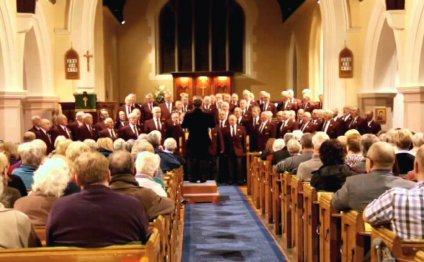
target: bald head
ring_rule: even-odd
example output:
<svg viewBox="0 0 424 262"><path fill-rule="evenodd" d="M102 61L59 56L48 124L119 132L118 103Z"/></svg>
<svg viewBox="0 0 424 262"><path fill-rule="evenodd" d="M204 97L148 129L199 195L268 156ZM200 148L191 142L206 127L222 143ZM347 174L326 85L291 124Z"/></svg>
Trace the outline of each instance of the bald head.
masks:
<svg viewBox="0 0 424 262"><path fill-rule="evenodd" d="M385 142L377 142L372 145L368 151L367 156L369 163L369 170L383 169L386 170L392 170L395 159L395 155L393 146Z"/></svg>

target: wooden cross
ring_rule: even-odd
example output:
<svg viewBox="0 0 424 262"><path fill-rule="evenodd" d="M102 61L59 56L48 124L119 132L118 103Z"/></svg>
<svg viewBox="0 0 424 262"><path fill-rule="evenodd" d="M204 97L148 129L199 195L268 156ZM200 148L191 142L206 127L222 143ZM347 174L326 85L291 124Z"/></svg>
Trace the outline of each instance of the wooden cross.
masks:
<svg viewBox="0 0 424 262"><path fill-rule="evenodd" d="M84 103L84 107L87 107L89 105L87 103L89 99L87 98L89 97L84 96L82 99Z"/></svg>
<svg viewBox="0 0 424 262"><path fill-rule="evenodd" d="M87 61L87 72L90 72L90 58L93 58L93 55L89 53L88 49L85 55L84 53L84 57L86 57Z"/></svg>

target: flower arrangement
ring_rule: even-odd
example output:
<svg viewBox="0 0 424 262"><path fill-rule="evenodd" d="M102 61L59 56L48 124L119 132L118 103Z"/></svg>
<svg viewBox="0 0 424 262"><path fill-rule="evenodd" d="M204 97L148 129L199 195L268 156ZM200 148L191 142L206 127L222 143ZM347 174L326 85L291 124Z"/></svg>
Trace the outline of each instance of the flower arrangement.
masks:
<svg viewBox="0 0 424 262"><path fill-rule="evenodd" d="M157 90L154 93L154 98L157 103L163 103L165 100L165 95L167 92L165 85L161 85L155 88Z"/></svg>

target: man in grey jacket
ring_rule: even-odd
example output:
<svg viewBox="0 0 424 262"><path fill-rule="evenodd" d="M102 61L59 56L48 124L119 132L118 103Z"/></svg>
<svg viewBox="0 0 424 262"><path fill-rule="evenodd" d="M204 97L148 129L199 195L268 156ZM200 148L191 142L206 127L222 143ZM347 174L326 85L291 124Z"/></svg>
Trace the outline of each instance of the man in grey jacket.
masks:
<svg viewBox="0 0 424 262"><path fill-rule="evenodd" d="M371 146L366 157L366 167L368 174L357 175L348 177L343 187L336 192L333 197L332 202L333 207L338 210L349 210L351 209L362 212L367 205L387 190L394 187L411 188L415 186L415 182L408 181L393 175L392 170L395 158L394 149L391 145L385 142L377 142Z"/></svg>
<svg viewBox="0 0 424 262"><path fill-rule="evenodd" d="M302 153L299 155L294 155L282 161L281 161L275 166L275 170L280 173L287 171L293 174L296 174L298 168L301 163L309 160L312 158L314 150L313 149L312 138L312 134L310 133L306 133L301 137L300 141L302 149Z"/></svg>

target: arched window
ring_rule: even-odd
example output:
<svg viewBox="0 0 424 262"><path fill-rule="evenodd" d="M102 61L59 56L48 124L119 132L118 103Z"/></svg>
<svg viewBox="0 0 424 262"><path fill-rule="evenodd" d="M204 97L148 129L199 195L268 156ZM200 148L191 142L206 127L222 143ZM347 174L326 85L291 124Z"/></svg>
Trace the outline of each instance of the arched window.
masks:
<svg viewBox="0 0 424 262"><path fill-rule="evenodd" d="M243 10L235 0L171 0L161 9L159 20L160 34L159 32L160 42L159 67L160 73L183 72L211 71L231 71L239 73L244 73L245 16Z"/></svg>

